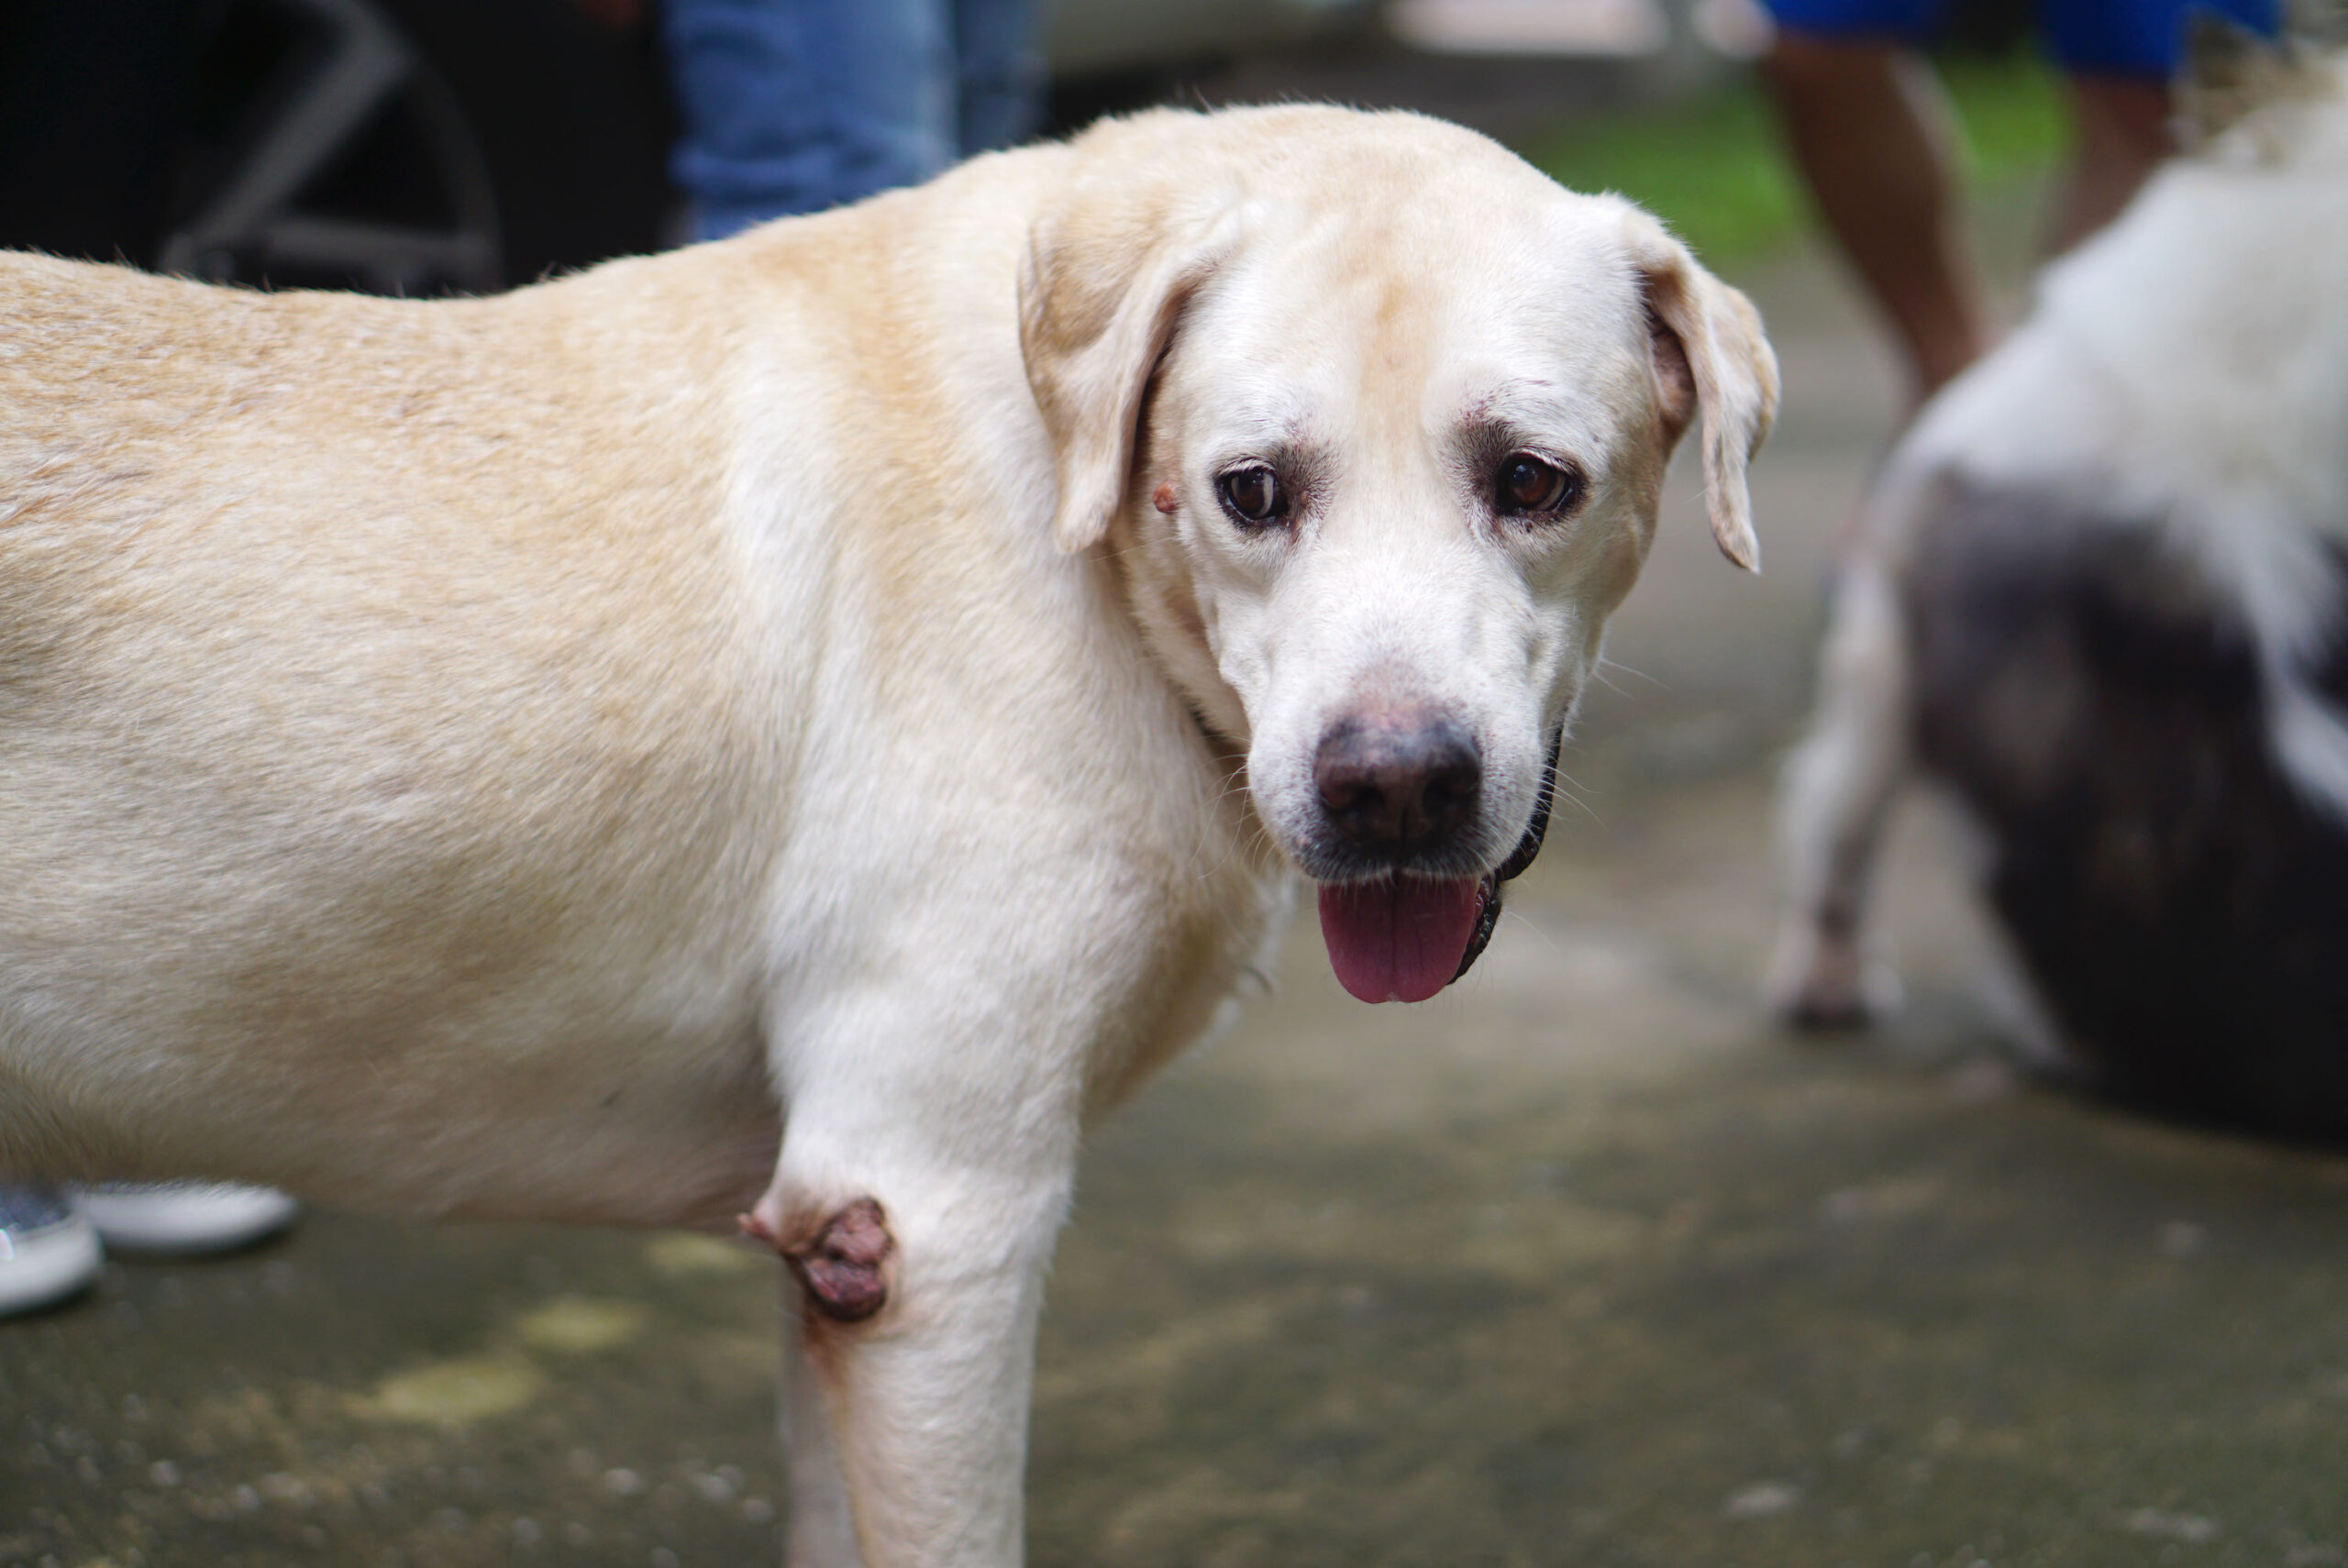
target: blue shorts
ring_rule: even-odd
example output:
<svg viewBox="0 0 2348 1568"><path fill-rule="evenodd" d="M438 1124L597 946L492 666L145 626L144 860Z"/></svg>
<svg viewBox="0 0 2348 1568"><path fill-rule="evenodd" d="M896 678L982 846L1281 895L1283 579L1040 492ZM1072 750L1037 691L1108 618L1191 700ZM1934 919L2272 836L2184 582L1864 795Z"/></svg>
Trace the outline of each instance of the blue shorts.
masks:
<svg viewBox="0 0 2348 1568"><path fill-rule="evenodd" d="M2275 36L2279 27L2280 0L2036 0L2037 25L2055 60L2068 72L2169 77L2179 64L2191 14L2198 9L2212 13L2264 36ZM1762 0L1778 25L1789 31L1835 38L1871 38L1919 42L1931 36L1952 0Z"/></svg>

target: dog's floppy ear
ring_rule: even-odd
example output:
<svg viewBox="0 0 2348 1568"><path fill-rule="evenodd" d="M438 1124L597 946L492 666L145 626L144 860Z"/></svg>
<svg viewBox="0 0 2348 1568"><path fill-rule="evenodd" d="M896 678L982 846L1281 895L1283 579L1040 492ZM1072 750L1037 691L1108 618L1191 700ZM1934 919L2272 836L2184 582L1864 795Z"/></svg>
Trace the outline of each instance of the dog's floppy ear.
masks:
<svg viewBox="0 0 2348 1568"><path fill-rule="evenodd" d="M1145 392L1184 306L1236 245L1239 225L1237 198L1202 201L1194 194L1093 192L1091 202L1072 201L1036 223L1020 273L1021 345L1027 378L1055 449L1058 499L1053 525L1054 541L1065 551L1079 551L1103 538L1126 497Z"/></svg>
<svg viewBox="0 0 2348 1568"><path fill-rule="evenodd" d="M1700 412L1708 514L1716 543L1729 560L1748 570L1759 570L1759 547L1752 522L1746 468L1773 425L1779 399L1778 368L1755 308L1741 292L1722 282L1696 262L1687 248L1647 215L1630 209L1630 248L1645 293L1667 440L1675 443L1693 414Z"/></svg>

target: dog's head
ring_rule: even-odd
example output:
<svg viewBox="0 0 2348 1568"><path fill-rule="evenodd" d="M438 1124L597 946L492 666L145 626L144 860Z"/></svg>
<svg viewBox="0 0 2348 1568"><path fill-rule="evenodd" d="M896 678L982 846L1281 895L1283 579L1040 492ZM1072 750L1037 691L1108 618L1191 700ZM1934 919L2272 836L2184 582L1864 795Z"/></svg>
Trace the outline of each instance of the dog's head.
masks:
<svg viewBox="0 0 2348 1568"><path fill-rule="evenodd" d="M1700 414L1712 531L1732 561L1756 566L1744 470L1776 409L1777 369L1749 303L1705 271L1655 220L1619 198L1573 195L1480 136L1418 116L1292 107L1203 116L1161 113L1097 128L1076 143L1077 178L1036 226L1021 288L1027 374L1058 452L1058 542L1071 551L1110 542L1146 636L1208 726L1245 746L1250 794L1275 841L1320 888L1324 930L1339 979L1364 999L1423 999L1462 972L1490 932L1501 879L1528 862L1545 813L1557 741L1599 657L1602 630L1645 558L1667 456Z"/></svg>

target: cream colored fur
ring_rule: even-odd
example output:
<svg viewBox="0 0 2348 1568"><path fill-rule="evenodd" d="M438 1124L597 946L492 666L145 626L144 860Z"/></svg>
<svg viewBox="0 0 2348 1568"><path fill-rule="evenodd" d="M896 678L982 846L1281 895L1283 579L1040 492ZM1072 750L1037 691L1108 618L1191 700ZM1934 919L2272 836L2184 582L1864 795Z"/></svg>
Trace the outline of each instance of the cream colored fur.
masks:
<svg viewBox="0 0 2348 1568"><path fill-rule="evenodd" d="M983 159L924 189L476 302L236 293L28 256L0 259L0 1170L66 1177L224 1176L371 1211L725 1227L745 1209L786 1248L858 1199L886 1211L888 1305L860 1323L804 1315L785 1379L794 1563L1014 1563L1032 1328L1083 1123L1214 1021L1288 902L1300 781L1328 710L1367 679L1432 690L1467 715L1491 756L1484 834L1498 862L1532 812L1545 730L1566 720L1647 547L1663 463L1700 404L1722 548L1753 559L1742 471L1775 406L1775 371L1749 307L1626 203L1569 195L1485 140L1422 118L1301 108L1116 123L1067 145ZM1554 529L1496 525L1460 432L1495 414L1588 469L1589 502ZM1215 508L1213 465L1275 436L1319 454L1313 512L1282 538L1242 538Z"/></svg>

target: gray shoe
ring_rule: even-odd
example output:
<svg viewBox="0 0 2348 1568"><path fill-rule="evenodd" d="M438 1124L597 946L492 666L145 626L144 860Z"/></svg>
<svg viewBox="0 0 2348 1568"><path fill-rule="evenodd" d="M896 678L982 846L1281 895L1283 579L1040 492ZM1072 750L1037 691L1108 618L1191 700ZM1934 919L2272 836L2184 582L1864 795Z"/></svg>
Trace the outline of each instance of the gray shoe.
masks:
<svg viewBox="0 0 2348 1568"><path fill-rule="evenodd" d="M180 1182L162 1184L101 1184L81 1193L81 1209L109 1246L121 1251L166 1255L192 1255L228 1251L254 1243L290 1226L299 1211L296 1200L274 1189L210 1183Z"/></svg>
<svg viewBox="0 0 2348 1568"><path fill-rule="evenodd" d="M66 1298L88 1286L99 1275L104 1253L96 1231L56 1188L43 1184L0 1185L0 1317L30 1311Z"/></svg>

